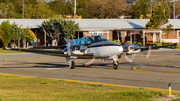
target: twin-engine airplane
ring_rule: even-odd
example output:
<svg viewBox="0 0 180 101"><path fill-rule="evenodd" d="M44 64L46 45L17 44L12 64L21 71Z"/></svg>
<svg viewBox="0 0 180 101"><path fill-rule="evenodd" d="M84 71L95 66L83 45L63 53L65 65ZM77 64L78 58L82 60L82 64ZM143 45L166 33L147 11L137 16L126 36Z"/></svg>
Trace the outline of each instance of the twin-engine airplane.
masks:
<svg viewBox="0 0 180 101"><path fill-rule="evenodd" d="M24 51L29 52L38 53L42 54L59 56L66 57L66 60L71 70L75 68L75 64L74 60L77 59L93 59L93 60L86 64L84 65L89 65L95 59L112 60L113 60L113 68L116 69L117 69L120 62L121 55L124 53L129 54L135 54L141 51L148 50L149 48L150 47L141 48L139 44L134 43L134 44L121 45L118 43L113 41L109 41L105 36L101 35L102 34L96 35L86 36L82 38L73 40L68 40L65 35L63 31L62 27L57 21L54 25L56 42L57 42L57 46L41 47L37 47L26 49L19 49L13 48L12 50ZM177 44L170 44L172 45L155 46L150 48L153 49L160 48L162 47L173 46ZM57 50L49 50L51 49L59 49Z"/></svg>

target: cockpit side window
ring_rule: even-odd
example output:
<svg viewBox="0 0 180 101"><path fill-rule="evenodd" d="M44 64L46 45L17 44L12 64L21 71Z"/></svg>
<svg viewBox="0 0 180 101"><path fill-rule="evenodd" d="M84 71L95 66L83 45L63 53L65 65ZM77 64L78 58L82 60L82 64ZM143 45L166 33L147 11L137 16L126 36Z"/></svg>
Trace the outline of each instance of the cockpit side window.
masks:
<svg viewBox="0 0 180 101"><path fill-rule="evenodd" d="M102 41L100 36L94 36L94 42L97 42Z"/></svg>
<svg viewBox="0 0 180 101"><path fill-rule="evenodd" d="M101 35L94 35L94 42L104 41L108 41L108 40L105 36Z"/></svg>
<svg viewBox="0 0 180 101"><path fill-rule="evenodd" d="M88 44L88 45L93 43L93 40L89 35L86 40L86 44Z"/></svg>

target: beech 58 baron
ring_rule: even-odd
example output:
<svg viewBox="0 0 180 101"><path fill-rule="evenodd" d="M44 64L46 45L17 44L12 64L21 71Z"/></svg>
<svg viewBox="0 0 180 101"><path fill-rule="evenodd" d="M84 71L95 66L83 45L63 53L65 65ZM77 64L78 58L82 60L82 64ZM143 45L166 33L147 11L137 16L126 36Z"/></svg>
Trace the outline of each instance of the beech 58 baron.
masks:
<svg viewBox="0 0 180 101"><path fill-rule="evenodd" d="M105 36L101 35L102 34L96 35L86 36L82 38L73 40L68 40L65 35L63 31L62 26L61 26L58 22L54 23L54 29L57 46L40 47L36 47L27 49L18 49L14 48L11 50L23 51L37 53L51 55L66 57L66 60L71 70L75 68L75 64L74 60L77 59L92 59L89 63L84 64L87 65L88 65L92 63L94 59L113 60L113 68L116 69L117 69L120 62L121 56L123 53L130 54L135 54L141 51L148 50L149 48L150 47L141 48L139 44L133 43L135 44L130 44L122 45L118 43L113 41L109 41ZM158 48L176 45L177 44L172 44L170 45L156 46L150 48ZM57 50L49 50L51 49L59 49Z"/></svg>

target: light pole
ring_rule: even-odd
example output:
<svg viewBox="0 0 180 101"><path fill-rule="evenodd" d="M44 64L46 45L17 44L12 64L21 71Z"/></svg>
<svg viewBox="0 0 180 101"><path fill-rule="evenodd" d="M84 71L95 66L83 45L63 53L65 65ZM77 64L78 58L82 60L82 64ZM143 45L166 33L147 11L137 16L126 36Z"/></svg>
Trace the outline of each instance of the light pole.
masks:
<svg viewBox="0 0 180 101"><path fill-rule="evenodd" d="M23 14L22 18L24 19L24 0L23 1Z"/></svg>
<svg viewBox="0 0 180 101"><path fill-rule="evenodd" d="M175 38L175 0L174 1L174 40Z"/></svg>
<svg viewBox="0 0 180 101"><path fill-rule="evenodd" d="M76 0L74 0L74 19L76 19Z"/></svg>

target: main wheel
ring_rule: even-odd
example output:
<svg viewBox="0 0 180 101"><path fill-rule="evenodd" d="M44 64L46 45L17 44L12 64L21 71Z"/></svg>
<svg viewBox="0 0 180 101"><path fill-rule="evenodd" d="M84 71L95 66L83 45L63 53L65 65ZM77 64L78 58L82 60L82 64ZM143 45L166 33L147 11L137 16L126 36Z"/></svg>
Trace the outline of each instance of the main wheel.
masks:
<svg viewBox="0 0 180 101"><path fill-rule="evenodd" d="M75 69L75 62L73 61L71 61L70 69Z"/></svg>
<svg viewBox="0 0 180 101"><path fill-rule="evenodd" d="M117 61L118 64L116 64L113 60L113 67L115 70L118 69L119 64Z"/></svg>

